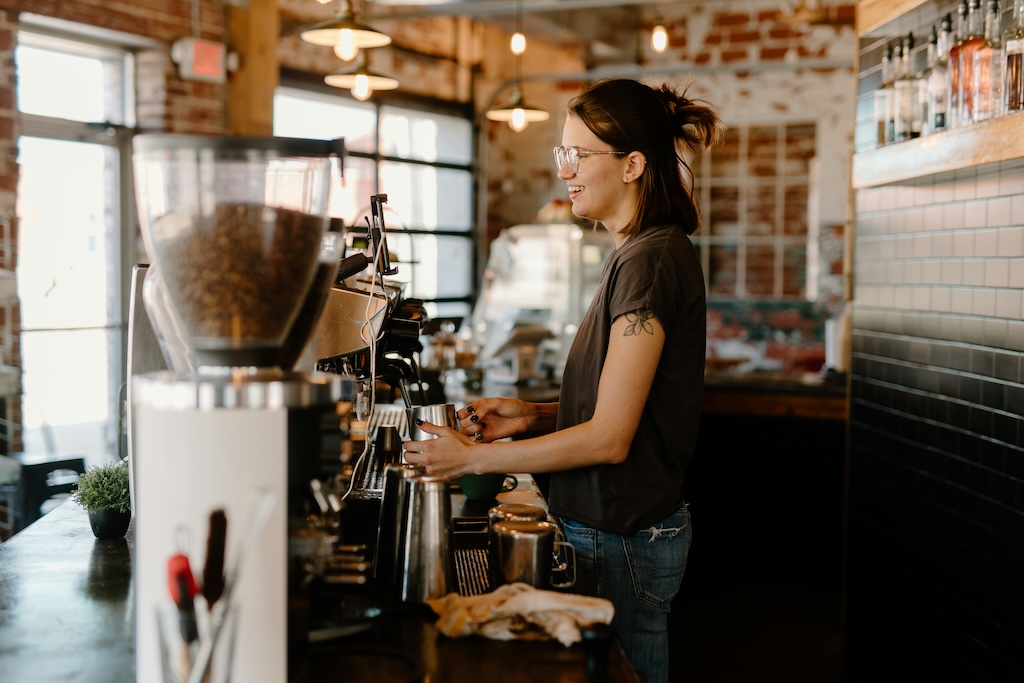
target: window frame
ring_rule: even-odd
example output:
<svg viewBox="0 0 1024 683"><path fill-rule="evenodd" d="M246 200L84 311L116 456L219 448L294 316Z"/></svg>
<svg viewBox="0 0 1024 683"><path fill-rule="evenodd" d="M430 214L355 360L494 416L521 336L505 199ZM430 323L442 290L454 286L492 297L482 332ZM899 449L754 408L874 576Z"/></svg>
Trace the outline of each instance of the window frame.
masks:
<svg viewBox="0 0 1024 683"><path fill-rule="evenodd" d="M376 117L373 151L369 152L346 148L346 157L369 160L377 169L374 185L375 194L381 191L381 166L388 163L395 163L468 172L470 179L470 204L468 208L469 224L466 231L442 228L432 229L415 226L403 226L397 234L408 234L411 239L417 236L463 239L468 241L467 250L471 258L467 264L468 290L464 296L439 296L422 299L426 304L464 304L469 317L477 295L477 282L478 256L476 246L479 229L477 218L480 199L478 161L479 124L473 114L472 104L462 104L391 91L375 92L371 100L359 101L346 91L326 85L322 80L300 72L282 70L277 90L318 98L341 99L364 106L368 104L373 106ZM462 118L470 124L469 132L470 160L464 164L442 161L428 161L380 153L380 110L391 107Z"/></svg>
<svg viewBox="0 0 1024 683"><path fill-rule="evenodd" d="M110 237L116 241L117 254L112 265L117 268L116 283L117 290L107 304L112 319L106 327L118 330L120 341L119 362L111 365L113 375L107 380L116 400L109 407L111 418L107 428L114 437L112 447L119 458L125 453L122 395L126 385L129 307L131 271L142 255L134 192L131 139L135 131L135 48L140 45L95 36L89 31L80 32L53 27L42 17L37 22L33 15L23 18L15 37L15 50L22 47L64 53L102 61L114 65L117 75L113 82L120 85L115 89L104 83L105 121L83 121L20 111L17 92L14 105L18 115L19 125L17 136L97 145L113 150L117 162L111 167L111 190L118 194L110 200L116 209L110 216L117 222L116 233ZM89 461L111 457L108 453L87 453Z"/></svg>
<svg viewBox="0 0 1024 683"><path fill-rule="evenodd" d="M760 121L751 120L729 124L729 131L738 133L739 158L735 162L739 171L734 175L715 176L712 172L716 148L690 161L702 210L702 228L692 238L700 253L709 300L736 301L740 300L799 301L813 299L817 288L813 281L812 265L816 262L815 228L812 215L813 194L816 190L814 174L819 121L803 118ZM749 146L751 129L774 128L777 148L775 158L776 174L767 178L751 174L749 166ZM809 137L814 143L814 153L808 158L806 174L785 174L786 149L785 144L787 129L810 126L812 132ZM771 291L754 295L749 294L747 279L749 248L768 244L773 250ZM740 228L739 234L716 234L713 228L715 217L713 211L712 190L720 188L738 188L736 225ZM713 291L712 268L712 249L723 246L734 246L736 250L735 281L732 294L728 295ZM761 188L773 189L774 204L771 234L761 235L751 233L748 209L750 195ZM804 232L789 235L780 227L785 223L786 191L791 184L805 189L804 218ZM794 269L785 264L793 246L803 250L802 268L804 283L799 294L785 294L785 271Z"/></svg>

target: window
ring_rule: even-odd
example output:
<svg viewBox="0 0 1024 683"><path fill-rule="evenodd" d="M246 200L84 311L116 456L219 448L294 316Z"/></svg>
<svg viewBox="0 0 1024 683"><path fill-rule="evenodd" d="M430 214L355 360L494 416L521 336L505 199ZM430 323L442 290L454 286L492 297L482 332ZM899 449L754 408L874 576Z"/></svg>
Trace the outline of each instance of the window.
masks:
<svg viewBox="0 0 1024 683"><path fill-rule="evenodd" d="M815 155L815 125L811 123L784 123L775 125L750 125L730 126L724 141L692 164L701 194L704 228L693 239L701 251L710 299L802 299L807 293L808 238L808 206L812 159Z"/></svg>
<svg viewBox="0 0 1024 683"><path fill-rule="evenodd" d="M463 116L392 105L358 101L346 97L282 86L274 98L274 135L326 139L344 137L346 149L343 179L336 180L331 202L331 215L341 218L349 232L365 231L371 194L386 193L385 218L390 252L399 271L395 279L406 283L405 296L424 300L430 317L467 317L470 312L474 274L473 219L475 202L472 166L474 134L471 121Z"/></svg>
<svg viewBox="0 0 1024 683"><path fill-rule="evenodd" d="M122 451L119 417L124 379L123 337L126 333L124 260L134 259L136 242L129 230L130 192L124 192L124 162L130 155L126 128L130 108L126 85L131 83L131 58L124 50L21 31L15 51L21 131L18 141L19 182L17 195L18 237L17 285L21 312L22 436L23 450L84 454L88 464L99 464Z"/></svg>

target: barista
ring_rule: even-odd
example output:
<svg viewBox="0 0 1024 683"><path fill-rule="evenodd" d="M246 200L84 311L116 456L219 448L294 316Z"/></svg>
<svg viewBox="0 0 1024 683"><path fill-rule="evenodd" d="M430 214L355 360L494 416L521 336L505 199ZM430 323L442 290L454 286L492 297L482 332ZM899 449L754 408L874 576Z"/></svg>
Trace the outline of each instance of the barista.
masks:
<svg viewBox="0 0 1024 683"><path fill-rule="evenodd" d="M440 438L406 443L406 459L450 480L474 472L550 472L549 510L558 517L577 557L577 591L611 599L616 611L613 626L634 666L652 683L664 683L668 676L667 615L682 578L691 538L690 516L682 495L684 474L695 447L703 384L706 314L704 280L697 252L688 236L700 226L691 173L679 151L705 149L718 140L723 126L711 108L667 86L654 88L626 78L595 82L569 103L561 143L554 151L559 178L565 181L574 214L599 222L613 236L616 246L605 265L601 282L568 355L558 403L536 404L515 399L483 398L460 410L461 432L424 423L421 429Z"/></svg>

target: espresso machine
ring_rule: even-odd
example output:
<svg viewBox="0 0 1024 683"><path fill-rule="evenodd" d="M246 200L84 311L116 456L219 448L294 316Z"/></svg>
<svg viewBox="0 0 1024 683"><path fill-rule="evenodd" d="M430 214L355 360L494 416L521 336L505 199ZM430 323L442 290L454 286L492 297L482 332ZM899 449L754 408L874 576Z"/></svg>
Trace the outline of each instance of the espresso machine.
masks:
<svg viewBox="0 0 1024 683"><path fill-rule="evenodd" d="M134 141L134 169L139 217L150 262L142 290L149 321L164 353L166 369L135 374L130 381L129 431L135 513L136 668L139 681L236 681L278 683L290 679L310 627L310 588L324 573L340 541L341 473L346 465L346 431L358 394L351 376L302 368L301 357L324 316L357 329L374 323L358 318L363 309L340 312L330 296L339 266L339 231L326 214L332 168L342 163L343 141L143 134Z"/></svg>

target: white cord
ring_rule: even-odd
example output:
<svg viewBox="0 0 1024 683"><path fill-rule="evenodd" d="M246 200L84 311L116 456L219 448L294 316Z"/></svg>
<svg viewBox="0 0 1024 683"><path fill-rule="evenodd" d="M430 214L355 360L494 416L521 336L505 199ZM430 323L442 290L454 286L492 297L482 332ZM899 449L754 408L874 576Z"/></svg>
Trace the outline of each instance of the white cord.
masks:
<svg viewBox="0 0 1024 683"><path fill-rule="evenodd" d="M360 329L360 337L368 346L370 369L369 375L370 391L369 404L366 408L366 429L364 433L363 448L353 467L348 487L341 498L342 502L350 495L354 488L356 475L370 450L370 434L368 433L370 421L375 411L376 399L376 353L377 345L385 330L382 324L380 331L375 334L368 334L373 328L372 320L373 314L372 305L375 298L380 259L384 246L382 241L373 257L369 292L364 313L365 322ZM358 413L361 402L357 397L357 419L361 419ZM383 282L381 278L381 294L384 295Z"/></svg>

